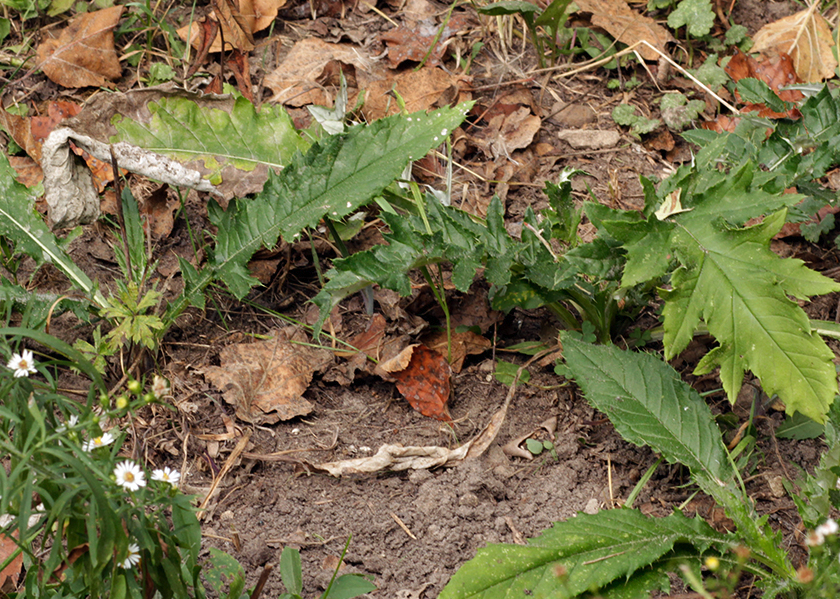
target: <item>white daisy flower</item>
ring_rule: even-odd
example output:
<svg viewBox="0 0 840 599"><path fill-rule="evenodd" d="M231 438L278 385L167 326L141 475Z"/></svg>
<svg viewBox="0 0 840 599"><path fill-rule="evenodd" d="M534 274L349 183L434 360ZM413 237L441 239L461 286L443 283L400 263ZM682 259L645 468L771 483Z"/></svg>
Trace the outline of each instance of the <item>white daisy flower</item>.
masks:
<svg viewBox="0 0 840 599"><path fill-rule="evenodd" d="M14 370L14 378L26 377L37 372L35 367L35 363L32 351L30 350L23 350L22 354L14 353L7 365L9 369Z"/></svg>
<svg viewBox="0 0 840 599"><path fill-rule="evenodd" d="M125 559L120 565L123 569L129 569L140 562L140 550L139 546L135 543L130 543L128 547L128 551L127 555Z"/></svg>
<svg viewBox="0 0 840 599"><path fill-rule="evenodd" d="M116 483L129 491L136 491L146 485L145 475L140 466L129 461L124 461L116 466L114 470L114 475L116 479Z"/></svg>
<svg viewBox="0 0 840 599"><path fill-rule="evenodd" d="M820 525L816 528L816 532L824 536L829 536L837 534L837 533L840 528L835 520L828 518L826 522Z"/></svg>
<svg viewBox="0 0 840 599"><path fill-rule="evenodd" d="M154 375L153 380L151 391L159 399L170 394L170 388L169 381L163 377L158 375Z"/></svg>
<svg viewBox="0 0 840 599"><path fill-rule="evenodd" d="M114 442L114 438L111 434L106 432L102 436L96 437L84 443L82 447L83 451L89 452L95 449L106 446Z"/></svg>
<svg viewBox="0 0 840 599"><path fill-rule="evenodd" d="M155 481L161 481L170 483L173 486L177 486L181 476L177 470L173 470L169 467L165 467L164 469L160 469L154 470L150 478Z"/></svg>
<svg viewBox="0 0 840 599"><path fill-rule="evenodd" d="M78 423L79 419L77 415L71 415L67 422L57 427L56 430L57 433L62 433L66 432L70 428L75 427Z"/></svg>

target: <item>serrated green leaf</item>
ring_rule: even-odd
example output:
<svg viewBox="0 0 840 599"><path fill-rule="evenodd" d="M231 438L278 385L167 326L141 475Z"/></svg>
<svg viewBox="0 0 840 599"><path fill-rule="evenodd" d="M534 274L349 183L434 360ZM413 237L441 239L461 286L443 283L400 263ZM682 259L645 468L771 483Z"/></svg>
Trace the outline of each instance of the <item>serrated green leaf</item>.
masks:
<svg viewBox="0 0 840 599"><path fill-rule="evenodd" d="M202 163L204 176L215 184L221 183L223 169L229 165L241 171L253 171L259 164L274 168L283 168L295 153L306 149L307 144L296 131L290 118L281 106L262 105L260 112L244 97L237 98L229 111L199 106L194 100L181 97L164 97L148 104L149 120L145 122L135 121L117 114L112 121L118 133L111 138L112 143L124 141L145 149L191 164Z"/></svg>
<svg viewBox="0 0 840 599"><path fill-rule="evenodd" d="M408 162L419 158L441 143L463 119L470 106L466 104L453 108L442 108L430 114L394 115L367 125L360 125L350 128L343 134L328 137L313 145L305 155L296 155L279 175L270 174L263 191L251 200L232 202L225 212L211 202L208 215L219 230L212 259L200 274L189 273L190 285L180 303L185 304L196 297L195 289L203 289L214 278L220 278L237 297L243 297L256 282L245 267L248 261L260 247L273 247L280 235L291 241L305 228L315 226L325 215L335 219L344 217L368 202L399 176Z"/></svg>
<svg viewBox="0 0 840 599"><path fill-rule="evenodd" d="M731 482L734 474L718 429L706 404L694 390L680 379L678 373L666 363L651 354L623 351L613 347L589 345L563 335L564 358L577 383L583 390L588 401L610 418L617 430L626 440L639 446L648 445L661 454L671 463L682 463L688 467L706 492L714 495Z"/></svg>
<svg viewBox="0 0 840 599"><path fill-rule="evenodd" d="M771 110L778 112L784 112L793 105L785 102L774 92L766 82L755 78L745 78L738 81L737 86L737 90L744 102L759 104L764 104Z"/></svg>
<svg viewBox="0 0 840 599"><path fill-rule="evenodd" d="M526 545L491 545L480 550L475 558L460 568L439 595L439 599L510 599L528 596L541 597L572 597L589 590L599 588L629 576L667 554L677 542L693 543L699 552L723 540L722 536L701 520L688 518L678 513L660 519L648 518L636 510L605 510L594 515L580 514L565 522L559 522ZM654 588L660 585L659 579L650 580Z"/></svg>
<svg viewBox="0 0 840 599"><path fill-rule="evenodd" d="M676 9L669 15L667 21L670 28L676 29L687 25L689 35L693 37L701 37L709 34L714 24L715 16L710 0L681 0Z"/></svg>
<svg viewBox="0 0 840 599"><path fill-rule="evenodd" d="M699 363L698 374L720 365L722 382L731 401L736 397L747 368L760 378L767 394L778 393L791 413L797 410L821 422L837 390L832 352L811 329L804 311L788 297L799 299L840 290L839 284L805 267L802 261L778 258L769 248L769 242L785 221L785 207L801 200L801 195L765 192L768 178L748 162L732 173L683 171L682 206L692 211L674 215L664 221L593 206L586 211L597 225L625 245L627 260L622 284L626 287L663 275L670 259L676 258L681 265L671 277L671 290L661 292L664 298L665 358L670 359L686 348L702 318L720 344ZM735 228L748 220L775 211L760 224L746 228ZM675 182L661 188L660 197L674 189Z"/></svg>

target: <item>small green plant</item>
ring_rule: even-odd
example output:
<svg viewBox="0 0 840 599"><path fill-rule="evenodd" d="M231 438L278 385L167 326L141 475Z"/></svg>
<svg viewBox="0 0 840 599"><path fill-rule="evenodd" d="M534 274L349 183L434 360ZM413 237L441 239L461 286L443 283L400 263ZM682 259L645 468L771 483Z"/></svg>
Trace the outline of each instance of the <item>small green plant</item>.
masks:
<svg viewBox="0 0 840 599"><path fill-rule="evenodd" d="M663 123L658 119L648 118L637 113L637 108L629 104L620 104L613 109L611 115L616 124L630 127L630 134L635 138L639 139L641 135L649 133L659 127Z"/></svg>
<svg viewBox="0 0 840 599"><path fill-rule="evenodd" d="M0 471L0 512L7 514L0 535L17 543L25 571L21 597L104 596L142 598L152 589L164 597L204 597L199 575L200 527L189 498L177 490L178 472L165 468L148 472L141 463L124 455L125 420L157 397L152 391L145 392L140 381L130 381L127 393L112 399L96 369L77 350L41 332L16 328L2 328L2 352L11 357L0 371L0 388L5 399L0 414L0 449L9 461ZM57 372L70 367L90 379L90 390L85 401L80 403L63 396L57 388ZM45 349L39 357L25 347L35 344ZM160 393L165 382L156 380L155 389Z"/></svg>
<svg viewBox="0 0 840 599"><path fill-rule="evenodd" d="M319 599L350 599L375 590L375 585L362 575L354 574L345 574L338 577L338 573L350 542L350 538L348 538L329 584ZM279 599L302 599L303 586L302 581L302 571L300 554L297 549L290 547L285 547L281 555L280 566L281 579L288 592L280 595Z"/></svg>
<svg viewBox="0 0 840 599"><path fill-rule="evenodd" d="M830 507L840 507L836 486L840 464L840 409L835 407L825 425L828 449L814 475L804 475L800 485L806 491L800 499L794 496L806 526L813 531L808 540L813 549L807 569L795 569L786 554L779 533L770 527L767 516L757 516L733 458L727 451L709 408L698 394L682 381L674 369L652 355L588 344L565 335L563 342L565 363L593 406L608 416L622 436L633 444L650 446L670 462L688 466L693 482L723 507L738 529L720 534L699 518L691 519L677 511L665 518L648 518L635 509L606 510L594 515L581 514L569 521L559 522L526 545L490 545L456 573L441 594L441 599L471 598L529 595L574 597L597 591L601 596L647 597L652 589L668 591L668 572L680 573L696 592L733 585L741 573L753 574L765 597L833 597L840 592L837 525L825 516Z"/></svg>
<svg viewBox="0 0 840 599"><path fill-rule="evenodd" d="M208 584L219 597L225 599L240 599L246 597L254 597L255 590L245 591L245 573L240 563L227 553L211 548L208 562L203 574ZM351 540L348 538L329 584L319 599L350 599L376 590L376 586L364 576L357 574L346 574L339 576L338 573ZM303 599L303 583L301 559L299 550L287 546L282 552L279 567L281 579L287 592L280 595L278 599ZM267 568L264 572L266 574L272 570Z"/></svg>

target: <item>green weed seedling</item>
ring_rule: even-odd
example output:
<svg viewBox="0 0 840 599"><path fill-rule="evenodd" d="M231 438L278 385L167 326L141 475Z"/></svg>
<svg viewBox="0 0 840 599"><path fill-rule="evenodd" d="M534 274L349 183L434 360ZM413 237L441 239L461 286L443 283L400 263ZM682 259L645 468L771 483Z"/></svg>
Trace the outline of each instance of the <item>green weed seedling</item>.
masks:
<svg viewBox="0 0 840 599"><path fill-rule="evenodd" d="M327 588L319 599L351 599L372 591L376 590L376 586L364 576L356 574L337 575L350 542L348 537L338 563ZM281 578L288 593L281 594L279 599L302 599L303 586L302 581L302 572L300 554L298 550L287 546L281 555L280 566Z"/></svg>

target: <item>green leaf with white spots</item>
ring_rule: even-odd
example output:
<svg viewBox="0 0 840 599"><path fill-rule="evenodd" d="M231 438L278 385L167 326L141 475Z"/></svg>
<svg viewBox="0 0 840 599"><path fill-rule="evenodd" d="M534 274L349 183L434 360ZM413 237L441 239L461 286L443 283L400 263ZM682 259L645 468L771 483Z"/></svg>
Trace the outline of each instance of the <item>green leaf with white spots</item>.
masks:
<svg viewBox="0 0 840 599"><path fill-rule="evenodd" d="M690 36L695 37L702 37L709 34L714 24L715 16L710 0L682 0L677 7L668 17L668 25L673 29L677 29L686 25Z"/></svg>

